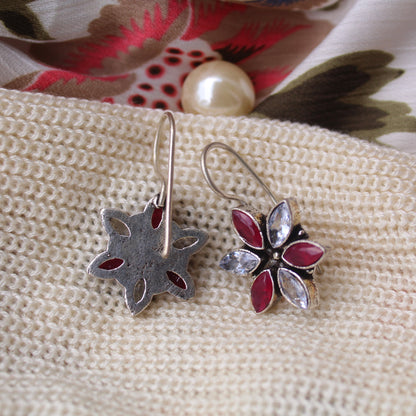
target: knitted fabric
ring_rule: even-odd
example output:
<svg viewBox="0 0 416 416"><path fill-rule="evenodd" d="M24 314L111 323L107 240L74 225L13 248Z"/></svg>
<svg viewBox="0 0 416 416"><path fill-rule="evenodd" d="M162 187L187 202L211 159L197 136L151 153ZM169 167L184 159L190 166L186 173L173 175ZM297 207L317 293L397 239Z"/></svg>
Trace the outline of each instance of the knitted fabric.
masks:
<svg viewBox="0 0 416 416"><path fill-rule="evenodd" d="M137 214L160 189L152 167L152 143L162 112L12 91L0 90L0 236L1 240L0 355L0 399L2 415L345 415L415 415L416 409L416 295L414 271L416 266L415 157L327 131L302 125L244 118L216 118L177 114L177 139L173 218L179 225L201 228L211 235L207 246L191 258L189 270L196 283L196 296L185 303L168 294L157 295L147 309L133 319L124 303L120 286L114 281L96 279L85 272L90 261L106 247L108 238L101 224L99 211L106 206ZM277 303L267 314L255 315L249 301L251 278L228 274L217 267L221 257L240 243L231 228L231 209L236 205L215 195L205 184L198 162L202 148L213 141L222 141L236 148L279 197L296 197L302 210L302 223L312 239L330 247L316 279L320 292L320 307L308 312L295 309L286 302ZM218 151L208 157L212 175L222 190L236 193L267 214L272 204L253 180L229 154ZM167 143L160 154L166 161Z"/></svg>

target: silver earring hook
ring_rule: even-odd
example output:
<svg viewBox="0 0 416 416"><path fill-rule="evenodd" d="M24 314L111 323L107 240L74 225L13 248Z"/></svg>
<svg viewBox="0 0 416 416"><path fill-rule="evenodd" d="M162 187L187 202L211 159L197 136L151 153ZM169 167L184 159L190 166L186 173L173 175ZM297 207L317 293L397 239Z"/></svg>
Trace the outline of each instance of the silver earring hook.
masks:
<svg viewBox="0 0 416 416"><path fill-rule="evenodd" d="M175 141L176 130L174 117L171 111L165 111L159 124L154 143L153 150L153 164L155 173L158 177L161 183L161 190L157 199L156 202L157 207L165 207L165 235L163 247L161 254L163 258L167 258L170 255L172 227L172 195L174 175L174 163ZM159 145L162 129L165 123L165 119L169 121L169 148L168 171L168 177L166 182L165 176L161 172L159 168Z"/></svg>
<svg viewBox="0 0 416 416"><path fill-rule="evenodd" d="M260 178L256 173L248 164L234 149L227 145L223 143L219 142L212 142L205 147L202 152L201 157L201 166L202 172L208 184L214 192L223 198L235 201L242 205L246 205L245 201L235 195L226 194L217 187L213 181L209 173L207 165L207 155L210 150L215 148L219 148L227 151L237 158L242 165L246 168L255 179L259 183L275 205L277 205L277 200L271 191L268 187Z"/></svg>

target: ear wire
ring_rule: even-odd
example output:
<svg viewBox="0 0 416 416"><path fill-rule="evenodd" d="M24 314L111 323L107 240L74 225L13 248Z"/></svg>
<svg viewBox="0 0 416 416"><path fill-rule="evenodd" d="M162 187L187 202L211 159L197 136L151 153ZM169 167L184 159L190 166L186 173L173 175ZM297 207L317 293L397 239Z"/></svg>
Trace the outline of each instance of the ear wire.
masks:
<svg viewBox="0 0 416 416"><path fill-rule="evenodd" d="M174 162L175 142L176 130L175 121L172 112L166 111L162 116L155 138L153 149L153 164L155 173L159 177L161 184L161 190L155 204L159 207L165 207L165 237L161 254L163 258L167 258L169 256L171 248L172 220L172 195L174 175ZM161 133L166 119L169 121L169 149L168 172L168 176L167 180L160 170L159 165L159 145Z"/></svg>
<svg viewBox="0 0 416 416"><path fill-rule="evenodd" d="M241 164L245 167L254 178L261 186L276 206L277 202L276 198L269 188L260 178L256 173L248 164L234 149L227 145L223 143L219 142L212 142L205 147L202 152L201 157L201 166L202 172L208 184L213 191L217 194L223 198L231 200L236 201L241 205L246 205L246 202L242 199L235 195L227 194L222 191L217 187L212 178L209 172L207 164L207 156L209 151L215 148L219 148L227 151L237 158Z"/></svg>

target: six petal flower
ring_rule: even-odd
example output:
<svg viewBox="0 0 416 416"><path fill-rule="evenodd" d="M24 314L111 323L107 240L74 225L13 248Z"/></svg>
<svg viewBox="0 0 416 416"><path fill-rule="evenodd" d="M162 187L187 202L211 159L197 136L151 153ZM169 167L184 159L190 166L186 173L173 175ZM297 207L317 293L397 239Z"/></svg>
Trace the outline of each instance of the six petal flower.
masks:
<svg viewBox="0 0 416 416"><path fill-rule="evenodd" d="M165 258L161 254L164 236L164 209L156 207L156 196L146 206L144 212L130 216L118 210L106 209L102 210L102 218L104 227L110 238L107 249L96 257L89 265L88 272L94 276L104 279L114 279L124 287L124 295L126 304L133 315L137 314L147 307L154 295L164 292L168 292L177 297L187 299L193 297L195 289L193 280L187 270L190 256L202 248L209 236L203 231L191 228L180 228L176 223L172 221L172 238L170 255Z"/></svg>
<svg viewBox="0 0 416 416"><path fill-rule="evenodd" d="M310 309L317 305L318 301L317 289L313 280L313 270L325 254L325 250L320 244L308 240L309 237L300 224L300 217L298 205L294 199L284 199L272 209L267 217L247 206L235 208L232 212L233 225L238 235L245 245L241 248L224 255L219 266L236 274L254 274L254 281L251 288L251 301L256 313L264 312L272 305L275 299L282 296L293 305L301 309Z"/></svg>

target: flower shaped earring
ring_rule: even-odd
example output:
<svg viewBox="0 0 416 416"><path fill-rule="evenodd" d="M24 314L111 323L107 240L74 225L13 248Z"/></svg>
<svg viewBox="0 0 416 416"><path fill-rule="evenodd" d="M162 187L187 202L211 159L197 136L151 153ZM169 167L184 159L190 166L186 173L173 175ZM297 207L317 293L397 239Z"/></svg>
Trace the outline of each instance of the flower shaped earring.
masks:
<svg viewBox="0 0 416 416"><path fill-rule="evenodd" d="M256 313L266 312L278 297L283 297L293 305L301 309L310 309L318 305L318 291L313 278L313 272L325 253L324 247L317 243L309 240L309 236L300 224L300 214L298 205L293 198L287 198L278 203L276 199L270 190L240 155L227 145L217 142L213 142L204 148L201 158L201 164L203 173L207 182L213 191L224 198L237 201L240 205L232 210L232 221L236 232L244 244L241 248L232 251L225 255L220 262L220 267L238 275L253 275L254 279L251 288L251 302ZM233 154L254 177L267 193L275 205L267 216L249 206L242 200L236 196L223 193L214 183L207 169L207 153L214 148L220 148Z"/></svg>
<svg viewBox="0 0 416 416"><path fill-rule="evenodd" d="M110 238L107 250L96 257L88 267L88 272L94 276L104 279L116 279L124 288L125 301L132 314L138 314L149 304L153 296L160 293L167 292L184 300L193 297L195 290L193 281L187 271L189 257L202 248L208 238L207 233L197 229L181 229L172 219L172 194L174 167L175 124L172 112L165 112L156 134L153 151L153 159L154 169L161 182L161 192L148 202L143 213L130 216L120 211L112 209L103 209L102 214L103 225ZM168 174L167 184L159 169L158 154L159 143L162 127L167 118L170 124L170 144Z"/></svg>

